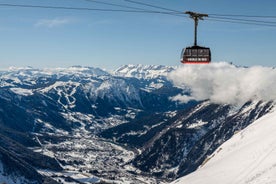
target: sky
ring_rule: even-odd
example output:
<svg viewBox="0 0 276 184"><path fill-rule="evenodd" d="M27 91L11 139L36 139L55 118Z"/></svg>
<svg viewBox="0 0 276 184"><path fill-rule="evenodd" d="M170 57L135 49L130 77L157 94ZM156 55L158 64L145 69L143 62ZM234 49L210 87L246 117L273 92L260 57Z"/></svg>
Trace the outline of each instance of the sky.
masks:
<svg viewBox="0 0 276 184"><path fill-rule="evenodd" d="M129 64L171 65L175 66L180 65L180 54L182 49L193 44L193 21L187 17L158 14L111 12L85 11L63 10L30 8L10 7L0 6L0 68L5 69L11 66L20 67L30 66L36 68L68 67L75 65L98 67L106 69L114 69L122 65ZM276 27L227 23L204 20L199 23L198 32L198 44L203 46L210 47L212 52L212 62L226 61L241 66L253 66L258 65L275 67L274 55L276 47ZM195 0L137 0L137 1L181 11L192 11L210 14L234 14L257 15L276 15L276 0L253 0L247 1L233 0L229 1L223 0L213 0L209 1ZM121 8L89 2L85 0L0 0L0 4L21 4L74 7L121 9ZM127 2L123 0L100 0L101 2L114 3L122 5L154 10L156 9ZM267 21L276 21L274 18Z"/></svg>

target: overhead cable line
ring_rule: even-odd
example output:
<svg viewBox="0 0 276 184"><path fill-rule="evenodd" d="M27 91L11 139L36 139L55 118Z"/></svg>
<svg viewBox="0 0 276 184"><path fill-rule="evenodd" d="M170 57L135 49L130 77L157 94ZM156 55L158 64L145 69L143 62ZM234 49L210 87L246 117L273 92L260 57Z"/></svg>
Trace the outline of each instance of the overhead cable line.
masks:
<svg viewBox="0 0 276 184"><path fill-rule="evenodd" d="M245 22L259 23L270 24L276 24L276 22L274 21L267 21L257 20L249 19L233 18L226 17L214 16L209 16L209 18L214 18L224 20L238 21Z"/></svg>
<svg viewBox="0 0 276 184"><path fill-rule="evenodd" d="M139 4L156 8L161 9L167 11L160 11L150 10L139 8L127 6L111 3L102 2L95 0L87 0L85 1L95 2L108 5L121 7L129 9L125 9L98 8L76 7L54 6L40 5L22 4L0 3L0 7L10 7L31 8L52 9L66 10L87 11L91 11L112 12L137 13L138 13L161 14L179 16L186 18L189 18L183 14L185 13L175 10L161 7L150 4L143 3L131 0L125 0L125 1ZM205 19L212 21L229 23L244 24L252 25L265 26L276 27L276 22L270 21L264 21L260 19L250 19L234 18L226 17L229 16L234 16L238 17L239 16L255 18L271 18L275 17L276 19L276 16L271 16L241 15L233 15L213 14L207 14L209 15L213 15Z"/></svg>
<svg viewBox="0 0 276 184"><path fill-rule="evenodd" d="M213 16L228 17L240 17L255 18L266 18L270 19L269 18L273 19L276 18L276 16L274 15L250 15L234 14L209 14L207 15Z"/></svg>
<svg viewBox="0 0 276 184"><path fill-rule="evenodd" d="M132 0L126 0L124 1L136 4L145 6L159 9L163 10L170 11L170 13L167 13L167 14L180 17L189 18L184 15L181 15L185 13L180 11L175 10L162 7L146 3L144 3Z"/></svg>
<svg viewBox="0 0 276 184"><path fill-rule="evenodd" d="M38 5L22 4L14 4L4 3L0 3L0 6L5 7L12 7L29 8L33 8L50 9L68 10L86 11L95 11L112 12L117 12L134 13L146 13L167 14L171 15L171 12L158 11L146 10L135 10L117 9L109 9L95 8L73 7L55 6Z"/></svg>
<svg viewBox="0 0 276 184"><path fill-rule="evenodd" d="M85 0L85 1L93 3L108 5L118 7L130 9L134 10L138 10L142 11L146 13L151 12L153 13L154 12L161 14L166 14L176 16L181 16L179 15L175 15L174 13L170 12L164 12L164 11L162 12L158 11L158 12L151 10L140 8L137 7L127 6L119 4L105 2L96 0ZM181 17L184 17L182 14Z"/></svg>
<svg viewBox="0 0 276 184"><path fill-rule="evenodd" d="M104 1L90 0L85 0L85 1L93 3L100 4L108 5L117 7L130 9L137 10L150 11L145 9L135 7L127 6L118 4L103 2Z"/></svg>
<svg viewBox="0 0 276 184"><path fill-rule="evenodd" d="M244 15L226 14L207 14L210 16L205 20L210 20L210 18L214 21L222 22L235 23L253 25L271 26L275 26L276 22L270 21L265 21L258 19L259 20L247 19L241 19L244 18L276 18L276 16L268 16L250 15ZM185 13L177 10L171 9L170 9L159 6L154 5L152 4L144 3L133 0L126 0L124 1L129 2L137 4L155 8L164 10L171 11L178 14L183 14ZM239 17L237 18L230 18L232 17ZM239 18L240 17L242 18Z"/></svg>
<svg viewBox="0 0 276 184"><path fill-rule="evenodd" d="M228 23L241 24L252 25L261 26L276 27L276 24L269 24L261 23L245 22L237 21L229 20L225 20L214 18L208 18L204 20L211 21L219 22Z"/></svg>
<svg viewBox="0 0 276 184"><path fill-rule="evenodd" d="M124 1L132 3L146 6L155 8L169 11L176 13L182 14L185 12L175 10L162 7L146 3L144 3L132 0L126 0Z"/></svg>

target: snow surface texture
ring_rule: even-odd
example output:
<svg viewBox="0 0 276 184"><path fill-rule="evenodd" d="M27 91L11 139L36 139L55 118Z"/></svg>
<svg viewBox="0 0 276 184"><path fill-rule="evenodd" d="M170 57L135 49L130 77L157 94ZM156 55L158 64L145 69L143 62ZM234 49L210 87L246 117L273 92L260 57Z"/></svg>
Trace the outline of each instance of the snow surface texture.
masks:
<svg viewBox="0 0 276 184"><path fill-rule="evenodd" d="M230 104L240 105L251 100L262 100L267 101L276 99L276 69L267 67L258 66L248 67L249 68L235 66L224 62L214 63L207 65L185 65L170 73L169 77L177 87L180 87L186 90L191 90L191 95L177 95L171 99L184 102L191 100L206 100L208 99L215 103Z"/></svg>
<svg viewBox="0 0 276 184"><path fill-rule="evenodd" d="M274 112L266 115L256 121L245 129L235 135L221 146L207 159L205 161L199 169L193 173L173 182L175 184L203 184L201 183L210 184L216 183L231 184L272 184L276 183L276 131L276 112Z"/></svg>

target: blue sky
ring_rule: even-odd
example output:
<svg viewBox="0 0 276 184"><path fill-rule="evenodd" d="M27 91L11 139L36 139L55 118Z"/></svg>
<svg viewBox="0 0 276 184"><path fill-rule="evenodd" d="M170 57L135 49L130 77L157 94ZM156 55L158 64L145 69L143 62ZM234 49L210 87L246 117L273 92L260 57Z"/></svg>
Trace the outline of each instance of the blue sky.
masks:
<svg viewBox="0 0 276 184"><path fill-rule="evenodd" d="M31 66L36 68L53 67L66 67L74 65L90 66L113 69L125 64L147 64L180 65L179 59L182 48L193 44L193 21L187 18L168 15L108 12L38 9L11 7L0 7L0 68ZM214 22L208 20L199 22L198 45L209 46L212 50L212 58L213 62L225 61L244 66L260 65L269 66L275 66L276 32L276 27L270 27ZM200 0L136 0L142 2L182 11L196 11L204 13L219 14L275 15L276 15L276 1L270 0L263 1L259 0L242 1L234 0L229 1L221 0L204 1ZM1 3L25 4L59 6L100 8L123 9L110 6L96 4L82 0L0 0ZM104 0L106 2L138 7L147 9L151 8L129 3L122 0ZM274 18L268 21L276 21Z"/></svg>

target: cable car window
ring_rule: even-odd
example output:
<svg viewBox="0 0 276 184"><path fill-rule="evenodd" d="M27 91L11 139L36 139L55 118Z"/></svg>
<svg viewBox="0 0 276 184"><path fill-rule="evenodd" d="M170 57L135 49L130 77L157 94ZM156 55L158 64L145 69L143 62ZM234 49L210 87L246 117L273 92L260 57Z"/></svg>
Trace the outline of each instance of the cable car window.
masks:
<svg viewBox="0 0 276 184"><path fill-rule="evenodd" d="M197 50L195 49L192 50L192 55L197 55Z"/></svg>

